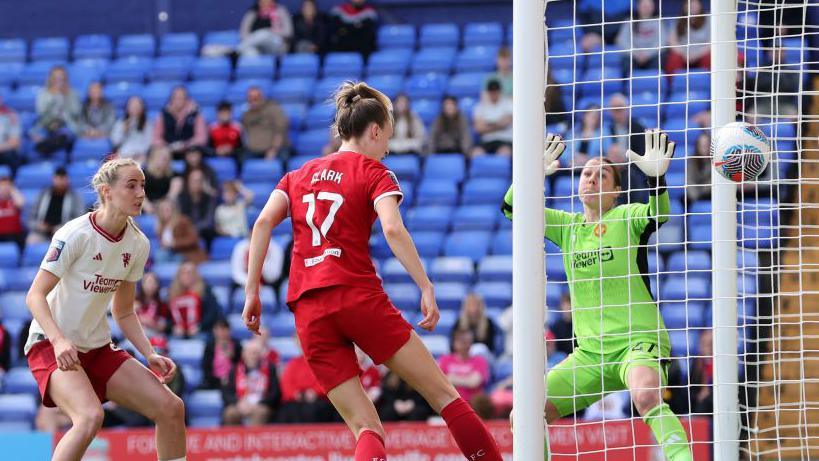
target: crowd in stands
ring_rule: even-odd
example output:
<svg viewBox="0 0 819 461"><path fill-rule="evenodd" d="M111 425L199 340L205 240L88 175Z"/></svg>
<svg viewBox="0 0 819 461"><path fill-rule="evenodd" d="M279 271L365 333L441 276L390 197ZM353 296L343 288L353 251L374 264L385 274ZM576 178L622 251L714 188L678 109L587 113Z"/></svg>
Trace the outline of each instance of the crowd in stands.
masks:
<svg viewBox="0 0 819 461"><path fill-rule="evenodd" d="M339 420L308 368L282 314L286 308L276 301L286 287L289 239L287 227L273 235L262 274L268 290L265 336L251 338L235 323L235 296L247 279L248 230L283 170L296 168L308 157L333 151L337 144L327 133L328 118L317 115L318 124L305 121L305 106L269 87L276 61L268 61L270 68L250 80L234 95L194 93L198 79L168 86L166 100L157 104L141 93L118 95L119 105L107 93L117 88L94 79L82 88L73 86L68 65L53 65L31 108L13 107L0 90L0 242L14 242L23 268L37 263L56 228L89 209L95 199L86 186L88 159L93 169L109 152L80 157L80 143L109 147L114 155L134 158L144 165L147 198L139 224L152 241L151 266L139 286L136 311L158 349L175 353L177 344L205 343L200 360L186 360L172 389L181 395L197 390L218 390L221 397L219 419L225 424L289 423ZM469 92L454 94L441 89L428 98L409 84L388 89L390 80L376 69L367 72L393 98L396 134L389 145L394 158L406 157L416 170L399 171L411 207L415 188L422 194L419 165L447 154L461 154L459 170L436 171L438 178L503 183L479 204L493 207L491 230L480 235L484 254L470 261L469 278L455 303L463 306L443 326L446 342L433 350L456 389L486 417L504 417L511 408L511 309L506 309L512 290L504 277L490 309L471 279L492 241L492 255L506 255L511 235L496 209L510 178L508 157L512 152L512 55L498 40L469 80ZM605 17L606 27L557 24L549 39L557 48L565 44L565 31L583 33L570 46L590 56L572 60L570 72L559 55L551 58L545 100L548 129L569 138L569 148L549 188L571 194L572 169L601 154L623 165L627 148L643 152L643 129L676 120L654 100L638 112L646 97L621 85L624 77L650 76L654 91L670 82L693 82L678 71L707 72L709 23L700 0L683 1L682 18L670 21L659 18L655 0L639 0L629 23L631 1L606 2L606 12L599 10L600 2L580 0L582 24L596 24ZM258 0L243 16L235 44L211 43L201 47L202 58L218 61L229 55L237 80L243 62L268 56L325 56L324 76L331 70L326 64L333 53L353 52L372 63L390 49L382 40L378 10L364 0L352 0L323 13L313 0L304 0L295 16L275 0ZM690 186L673 197L679 206L707 199L709 179L709 135L686 133L710 125L707 105L689 107L687 118L668 132L682 141L669 178ZM373 365L362 353L363 383L385 421L426 420L433 410L397 376ZM707 411L711 404L710 331L704 327L696 345L684 343L674 351L696 357L684 366L666 399L688 407L674 412ZM564 286L547 334L550 367L572 351L571 306ZM26 324L15 323L20 331L9 331L0 324L0 369L8 370L21 361L13 339L25 337ZM22 188L20 170L48 161L51 183L32 189L30 177ZM630 201L646 201L645 179L635 167L623 176ZM147 423L122 409L106 406L106 424L132 426ZM601 48L634 49L610 65L591 62ZM49 431L66 423L57 412L42 408L36 426ZM468 165L497 161L488 177L473 177ZM433 236L438 245L424 257L448 256L441 244L450 227ZM464 197L455 183L449 202L427 201L425 205L450 207ZM595 66L613 71L617 87L599 86L602 75ZM783 48L774 47L767 59L777 65L787 65ZM423 62L408 60L397 76L402 82L409 67L424 69ZM771 73L757 73L759 86L775 84ZM702 385L691 398L679 388L689 383ZM782 95L782 106L795 105L795 96ZM386 269L386 255L376 253L380 269ZM550 203L568 210L573 205L565 200ZM790 76L777 84L799 87ZM304 144L317 131L319 143ZM448 79L453 59L442 70ZM441 230L417 225L415 231ZM606 413L611 401L594 411ZM684 85L690 96L703 96ZM309 110L321 111L321 100ZM448 54L448 45L435 53Z"/></svg>

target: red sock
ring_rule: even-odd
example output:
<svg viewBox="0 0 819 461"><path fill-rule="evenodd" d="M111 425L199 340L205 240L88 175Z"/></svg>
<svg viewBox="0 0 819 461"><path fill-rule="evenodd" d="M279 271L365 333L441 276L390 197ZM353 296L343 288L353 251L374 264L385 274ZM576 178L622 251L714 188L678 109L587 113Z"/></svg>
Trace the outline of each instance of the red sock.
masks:
<svg viewBox="0 0 819 461"><path fill-rule="evenodd" d="M361 433L356 444L355 457L355 461L386 461L387 456L384 442L380 435L370 430L366 430Z"/></svg>
<svg viewBox="0 0 819 461"><path fill-rule="evenodd" d="M502 461L502 457L496 442L489 433L483 422L467 402L459 398L442 409L441 414L458 446L469 461Z"/></svg>

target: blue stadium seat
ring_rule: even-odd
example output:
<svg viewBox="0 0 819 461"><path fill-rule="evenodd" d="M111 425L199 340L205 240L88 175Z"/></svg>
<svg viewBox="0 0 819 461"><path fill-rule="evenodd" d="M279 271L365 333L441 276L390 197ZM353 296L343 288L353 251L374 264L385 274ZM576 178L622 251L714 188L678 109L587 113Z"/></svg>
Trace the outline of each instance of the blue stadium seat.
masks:
<svg viewBox="0 0 819 461"><path fill-rule="evenodd" d="M199 104L204 105L215 105L224 99L228 86L225 81L213 80L199 80L187 84L188 95Z"/></svg>
<svg viewBox="0 0 819 461"><path fill-rule="evenodd" d="M440 23L436 24L423 24L420 29L420 45L422 48L427 47L458 47L460 40L458 26L453 23Z"/></svg>
<svg viewBox="0 0 819 461"><path fill-rule="evenodd" d="M397 258L392 257L385 260L381 267L381 275L385 283L414 283L411 277ZM422 264L426 269L426 263L422 258Z"/></svg>
<svg viewBox="0 0 819 461"><path fill-rule="evenodd" d="M455 66L455 70L460 73L469 72L491 72L496 68L495 59L498 51L498 47L478 46L471 46L463 49L457 56Z"/></svg>
<svg viewBox="0 0 819 461"><path fill-rule="evenodd" d="M414 75L405 81L404 87L404 91L411 101L422 99L440 99L443 95L448 82L448 77L437 73L429 73L427 74L418 74Z"/></svg>
<svg viewBox="0 0 819 461"><path fill-rule="evenodd" d="M401 310L413 312L419 309L420 303L420 291L414 283L401 283L395 284L385 283L384 286L385 291L394 305Z"/></svg>
<svg viewBox="0 0 819 461"><path fill-rule="evenodd" d="M333 123L335 113L335 107L327 103L317 103L308 110L303 123L303 129L321 129L323 126L325 130Z"/></svg>
<svg viewBox="0 0 819 461"><path fill-rule="evenodd" d="M428 156L424 164L423 179L427 180L432 179L447 180L459 182L464 179L466 167L464 156L459 154L436 154Z"/></svg>
<svg viewBox="0 0 819 461"><path fill-rule="evenodd" d="M110 36L102 34L88 34L78 36L74 42L73 51L72 55L74 60L83 59L110 59L112 55L113 44Z"/></svg>
<svg viewBox="0 0 819 461"><path fill-rule="evenodd" d="M6 97L5 102L10 106L20 112L33 112L35 109L37 95L40 90L40 86L23 86L12 92Z"/></svg>
<svg viewBox="0 0 819 461"><path fill-rule="evenodd" d="M132 56L143 57L150 57L154 56L156 47L155 38L149 34L133 34L131 35L124 35L119 37L116 48L116 54L119 58Z"/></svg>
<svg viewBox="0 0 819 461"><path fill-rule="evenodd" d="M267 313L277 311L278 305L276 294L272 287L267 286L263 286L259 293L263 312ZM232 310L240 312L243 308L245 300L244 289L235 289L232 293L226 306L231 306L230 308L226 308L226 310Z"/></svg>
<svg viewBox="0 0 819 461"><path fill-rule="evenodd" d="M101 161L112 152L112 148L108 139L103 138L99 139L83 138L78 138L73 146L72 155L72 161L79 162L88 160Z"/></svg>
<svg viewBox="0 0 819 461"><path fill-rule="evenodd" d="M511 228L508 229L503 229L496 232L492 239L491 248L492 255L512 255L512 233Z"/></svg>
<svg viewBox="0 0 819 461"><path fill-rule="evenodd" d="M104 77L107 83L129 82L130 83L142 83L144 80L152 63L152 59L131 56L113 61L109 66L104 73Z"/></svg>
<svg viewBox="0 0 819 461"><path fill-rule="evenodd" d="M25 299L28 291L6 291L0 295L0 310L3 320L17 320L24 321L33 318L28 308Z"/></svg>
<svg viewBox="0 0 819 461"><path fill-rule="evenodd" d="M331 100L337 89L345 82L349 80L355 81L359 78L350 76L346 77L339 76L327 76L317 81L313 90L312 100L317 104L326 103Z"/></svg>
<svg viewBox="0 0 819 461"><path fill-rule="evenodd" d="M699 353L699 337L701 332L697 330L670 330L669 334L671 345L672 355L676 357L688 357L696 355Z"/></svg>
<svg viewBox="0 0 819 461"><path fill-rule="evenodd" d="M26 245L23 251L21 259L21 266L26 267L34 267L39 266L48 250L50 243L48 242L44 242L40 243L30 243Z"/></svg>
<svg viewBox="0 0 819 461"><path fill-rule="evenodd" d="M369 78L367 81L371 86L378 89L387 96L392 99L396 97L404 88L404 78L400 75L376 75Z"/></svg>
<svg viewBox="0 0 819 461"><path fill-rule="evenodd" d="M474 231L465 231L461 232L452 232L447 238L445 243L444 256L462 256L471 258L475 263L488 254L492 235L490 232Z"/></svg>
<svg viewBox="0 0 819 461"><path fill-rule="evenodd" d="M234 29L228 30L207 32L204 37L202 45L204 46L220 46L234 49L240 42L240 38L238 30Z"/></svg>
<svg viewBox="0 0 819 461"><path fill-rule="evenodd" d="M383 49L370 54L366 68L368 79L377 75L395 75L402 76L406 74L413 56L411 49Z"/></svg>
<svg viewBox="0 0 819 461"><path fill-rule="evenodd" d="M162 56L194 56L198 54L199 46L199 37L194 33L190 32L188 33L169 33L164 35L160 40L159 54Z"/></svg>
<svg viewBox="0 0 819 461"><path fill-rule="evenodd" d="M207 164L212 168L216 175L218 183L222 183L226 181L236 179L238 174L236 164L234 159L226 157L211 157L206 159Z"/></svg>
<svg viewBox="0 0 819 461"><path fill-rule="evenodd" d="M7 394L29 394L36 395L38 392L38 385L31 372L27 367L24 366L11 368L3 377L3 392Z"/></svg>
<svg viewBox="0 0 819 461"><path fill-rule="evenodd" d="M299 155L315 157L320 154L325 145L329 144L329 132L328 128L322 128L301 132L299 135L295 146L296 151ZM289 166L288 164L288 169L293 169Z"/></svg>
<svg viewBox="0 0 819 461"><path fill-rule="evenodd" d="M419 206L413 208L408 211L406 220L408 229L413 232L420 231L448 232L454 208L447 206Z"/></svg>
<svg viewBox="0 0 819 461"><path fill-rule="evenodd" d="M18 77L22 71L24 64L17 62L10 62L6 63L4 62L0 68L0 85L4 86L6 90L10 90L10 86L16 82Z"/></svg>
<svg viewBox="0 0 819 461"><path fill-rule="evenodd" d="M37 38L33 40L31 47L31 58L33 61L48 60L59 60L64 61L68 59L69 49L69 40L65 37L48 37L46 38Z"/></svg>
<svg viewBox="0 0 819 461"><path fill-rule="evenodd" d="M448 336L432 334L433 335L423 335L421 338L427 348L433 356L436 359L443 355L450 354L450 348Z"/></svg>
<svg viewBox="0 0 819 461"><path fill-rule="evenodd" d="M93 82L102 81L102 75L109 65L109 61L98 59L83 59L81 60L76 60L67 68L69 73L72 86L78 90L83 91Z"/></svg>
<svg viewBox="0 0 819 461"><path fill-rule="evenodd" d="M738 225L737 234L744 248L770 248L778 246L778 238L779 206L777 201L765 198L761 198L753 201L747 200L740 204L741 215Z"/></svg>
<svg viewBox="0 0 819 461"><path fill-rule="evenodd" d="M314 85L315 81L311 78L284 78L274 83L270 96L280 103L304 103L312 99Z"/></svg>
<svg viewBox="0 0 819 461"><path fill-rule="evenodd" d="M476 98L480 97L483 85L483 80L486 73L480 72L470 72L468 73L460 73L453 76L448 83L447 94L457 98L466 97Z"/></svg>
<svg viewBox="0 0 819 461"><path fill-rule="evenodd" d="M461 197L461 203L465 205L492 205L495 209L495 214L500 216L497 209L502 200L509 186L509 182L503 179L483 178L469 179L464 183L463 190Z"/></svg>
<svg viewBox="0 0 819 461"><path fill-rule="evenodd" d="M225 57L199 57L194 61L190 76L194 80L226 80L230 79L231 73L231 64L229 59Z"/></svg>
<svg viewBox="0 0 819 461"><path fill-rule="evenodd" d="M269 316L266 324L270 332L271 337L284 337L291 338L296 332L295 321L293 314L289 312L283 312Z"/></svg>
<svg viewBox="0 0 819 461"><path fill-rule="evenodd" d="M672 93L680 93L695 92L709 94L710 92L710 72L692 72L685 74L675 74L671 79L671 89Z"/></svg>
<svg viewBox="0 0 819 461"><path fill-rule="evenodd" d="M385 158L383 162L387 167L396 174L400 181L406 181L413 183L420 177L420 162L418 157L414 155L393 155Z"/></svg>
<svg viewBox="0 0 819 461"><path fill-rule="evenodd" d="M230 327L231 335L234 338L240 341L245 341L251 339L254 334L246 327L240 313L227 314L226 319Z"/></svg>
<svg viewBox="0 0 819 461"><path fill-rule="evenodd" d="M156 216L151 214L144 213L134 218L140 230L150 239L156 238L156 230L157 220Z"/></svg>
<svg viewBox="0 0 819 461"><path fill-rule="evenodd" d="M287 116L290 128L296 128L301 126L306 115L307 111L307 105L299 103L289 103L285 104L280 104L281 108L285 114Z"/></svg>
<svg viewBox="0 0 819 461"><path fill-rule="evenodd" d="M438 257L431 262L429 270L430 276L435 282L456 282L466 284L471 284L475 277L475 272L473 260L468 257L458 256L453 257Z"/></svg>
<svg viewBox="0 0 819 461"><path fill-rule="evenodd" d="M437 325L434 331L434 333L446 336L450 335L450 334L456 323L458 319L458 312L451 310L445 310L443 311L439 311L440 317ZM426 330L416 328L416 330L423 334Z"/></svg>
<svg viewBox="0 0 819 461"><path fill-rule="evenodd" d="M172 81L187 80L194 61L193 56L163 56L154 60L147 75L149 80L154 81Z"/></svg>
<svg viewBox="0 0 819 461"><path fill-rule="evenodd" d="M501 24L497 22L481 22L479 23L469 23L465 25L463 40L464 47L477 46L490 46L497 47L501 45L503 40L503 32Z"/></svg>
<svg viewBox="0 0 819 461"><path fill-rule="evenodd" d="M453 66L456 53L456 48L435 48L423 48L416 53L412 59L411 70L413 74L434 73L449 74Z"/></svg>
<svg viewBox="0 0 819 461"><path fill-rule="evenodd" d="M457 184L451 180L433 179L420 181L416 195L416 204L425 206L436 205L450 206L456 204L458 197L458 193Z"/></svg>
<svg viewBox="0 0 819 461"><path fill-rule="evenodd" d="M291 171L296 170L300 168L305 164L311 160L318 158L317 154L307 154L303 155L299 155L288 158L286 166L286 171ZM310 142L316 142L316 146L318 143L318 139Z"/></svg>
<svg viewBox="0 0 819 461"><path fill-rule="evenodd" d="M172 82L161 81L157 82L153 82L143 87L141 95L149 111L156 110L161 110L168 100L172 90L176 85L177 82ZM201 102L198 99L194 98L197 102Z"/></svg>
<svg viewBox="0 0 819 461"><path fill-rule="evenodd" d="M282 164L277 160L253 159L249 159L244 162L241 178L244 183L261 182L276 184L283 175L283 171Z"/></svg>
<svg viewBox="0 0 819 461"><path fill-rule="evenodd" d="M509 282L482 282L475 285L474 291L482 296L488 308L505 308L512 304L512 284Z"/></svg>
<svg viewBox="0 0 819 461"><path fill-rule="evenodd" d="M455 210L452 221L452 231L468 231L472 230L479 231L492 231L496 228L498 219L501 215L498 210L498 204L491 205L467 205L459 207Z"/></svg>
<svg viewBox="0 0 819 461"><path fill-rule="evenodd" d="M211 260L216 261L225 261L230 260L234 246L243 239L236 237L232 237L221 236L214 238L211 244L209 255Z"/></svg>
<svg viewBox="0 0 819 461"><path fill-rule="evenodd" d="M138 96L142 94L143 88L142 83L117 82L104 85L104 94L115 107L123 107L131 96Z"/></svg>
<svg viewBox="0 0 819 461"><path fill-rule="evenodd" d="M17 62L21 63L26 61L27 47L25 40L21 39L0 39L0 62L6 63Z"/></svg>
<svg viewBox="0 0 819 461"><path fill-rule="evenodd" d="M377 43L379 49L411 49L415 47L415 29L413 25L407 24L399 25L384 25L379 28L377 34Z"/></svg>
<svg viewBox="0 0 819 461"><path fill-rule="evenodd" d="M37 401L34 395L30 394L0 394L0 408L4 408L0 415L0 421L32 421L37 411Z"/></svg>
<svg viewBox="0 0 819 461"><path fill-rule="evenodd" d="M472 158L469 167L469 174L470 178L497 178L507 180L511 177L511 161L510 157L486 155Z"/></svg>
<svg viewBox="0 0 819 461"><path fill-rule="evenodd" d="M236 66L235 75L236 79L272 79L275 73L275 66L276 62L273 56L269 55L260 55L256 56L243 56L238 59Z"/></svg>
<svg viewBox="0 0 819 461"><path fill-rule="evenodd" d="M709 298L711 293L710 280L697 277L687 277L684 275L673 275L661 280L661 301L703 300Z"/></svg>
<svg viewBox="0 0 819 461"><path fill-rule="evenodd" d="M422 99L413 101L410 108L417 114L424 124L425 126L429 127L440 112L440 103L438 100Z"/></svg>
<svg viewBox="0 0 819 461"><path fill-rule="evenodd" d="M436 284L436 300L440 309L443 310L451 310L456 311L460 310L463 301L469 292L469 285L465 283L445 282Z"/></svg>
<svg viewBox="0 0 819 461"><path fill-rule="evenodd" d="M481 259L478 266L478 279L483 282L502 282L506 281L511 282L512 278L512 260L511 255L495 255L491 256L487 256Z"/></svg>
<svg viewBox="0 0 819 461"><path fill-rule="evenodd" d="M657 99L657 95L645 92L643 92L638 94L631 99L631 113L632 117L645 122L649 126L659 126L662 117L661 116L660 106Z"/></svg>
<svg viewBox="0 0 819 461"><path fill-rule="evenodd" d="M702 92L691 91L687 93L672 93L667 100L662 106L666 118L678 117L684 119L689 119L699 113L710 110L710 95Z"/></svg>
<svg viewBox="0 0 819 461"><path fill-rule="evenodd" d="M279 72L279 78L314 78L319 75L320 64L318 55L303 53L297 53L282 56Z"/></svg>
<svg viewBox="0 0 819 461"><path fill-rule="evenodd" d="M245 103L248 89L252 87L256 87L260 88L263 94L269 94L271 84L268 79L244 79L240 80L237 80L230 84L228 87L224 98L235 105L240 105Z"/></svg>
<svg viewBox="0 0 819 461"><path fill-rule="evenodd" d="M445 232L413 232L412 237L419 254L423 258L437 258L441 253L445 236Z"/></svg>
<svg viewBox="0 0 819 461"><path fill-rule="evenodd" d="M170 357L176 362L181 365L187 365L199 367L201 365L202 357L205 347L205 342L201 339L174 339L168 340L168 349Z"/></svg>
<svg viewBox="0 0 819 461"><path fill-rule="evenodd" d="M232 273L229 264L222 262L209 262L201 263L198 267L199 272L205 282L212 285L230 285L232 282Z"/></svg>
<svg viewBox="0 0 819 461"><path fill-rule="evenodd" d="M20 252L19 248L16 243L12 242L0 242L0 267L17 267L20 257Z"/></svg>
<svg viewBox="0 0 819 461"><path fill-rule="evenodd" d="M323 76L327 77L331 76L342 77L355 76L356 79L360 77L363 71L364 66L364 62L361 54L356 52L332 52L325 55L322 72Z"/></svg>
<svg viewBox="0 0 819 461"><path fill-rule="evenodd" d="M34 267L10 268L3 272L4 276L0 277L0 283L2 283L2 279L5 279L5 289L11 291L18 291L27 292L31 285L37 272L39 271L39 266Z"/></svg>
<svg viewBox="0 0 819 461"><path fill-rule="evenodd" d="M674 272L686 273L690 276L698 276L710 278L711 260L711 256L709 252L705 251L689 251L685 252L678 252L669 256L667 270Z"/></svg>
<svg viewBox="0 0 819 461"><path fill-rule="evenodd" d="M53 67L59 65L65 65L64 61L52 61L39 61L27 63L19 73L17 79L17 85L20 86L35 85L40 86L45 85L48 74Z"/></svg>
<svg viewBox="0 0 819 461"><path fill-rule="evenodd" d="M196 390L186 399L186 413L190 418L208 417L217 418L221 417L222 407L223 403L221 390Z"/></svg>
<svg viewBox="0 0 819 461"><path fill-rule="evenodd" d="M16 186L20 189L35 188L39 189L49 186L51 183L54 170L54 165L46 162L40 163L31 163L20 166L17 171L15 182Z"/></svg>

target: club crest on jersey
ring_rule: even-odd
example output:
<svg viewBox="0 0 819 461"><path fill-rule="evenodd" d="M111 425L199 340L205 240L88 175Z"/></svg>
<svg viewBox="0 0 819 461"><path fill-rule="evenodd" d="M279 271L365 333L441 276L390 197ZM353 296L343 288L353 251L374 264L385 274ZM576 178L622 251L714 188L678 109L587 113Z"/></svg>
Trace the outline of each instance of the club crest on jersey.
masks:
<svg viewBox="0 0 819 461"><path fill-rule="evenodd" d="M594 234L596 237L600 237L606 234L607 228L606 224L601 224L599 223L595 225L594 230Z"/></svg>
<svg viewBox="0 0 819 461"><path fill-rule="evenodd" d="M46 262L54 262L58 260L65 245L65 242L60 240L54 239L51 246L48 251L46 255Z"/></svg>
<svg viewBox="0 0 819 461"><path fill-rule="evenodd" d="M125 267L127 267L130 262L131 256L131 254L129 253L122 253L122 259L124 268Z"/></svg>

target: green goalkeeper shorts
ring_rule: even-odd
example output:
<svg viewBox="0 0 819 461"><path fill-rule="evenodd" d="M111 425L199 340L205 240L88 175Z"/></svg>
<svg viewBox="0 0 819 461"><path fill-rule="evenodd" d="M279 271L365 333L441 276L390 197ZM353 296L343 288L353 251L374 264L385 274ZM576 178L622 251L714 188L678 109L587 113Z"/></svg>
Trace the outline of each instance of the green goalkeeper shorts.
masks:
<svg viewBox="0 0 819 461"><path fill-rule="evenodd" d="M615 353L601 354L577 348L564 360L550 370L546 377L546 392L548 401L555 405L561 417L569 415L586 408L609 393L627 389L626 381L630 369L635 366L644 366L655 369L660 373L662 386L666 386L669 361L655 343L642 342L634 344Z"/></svg>

